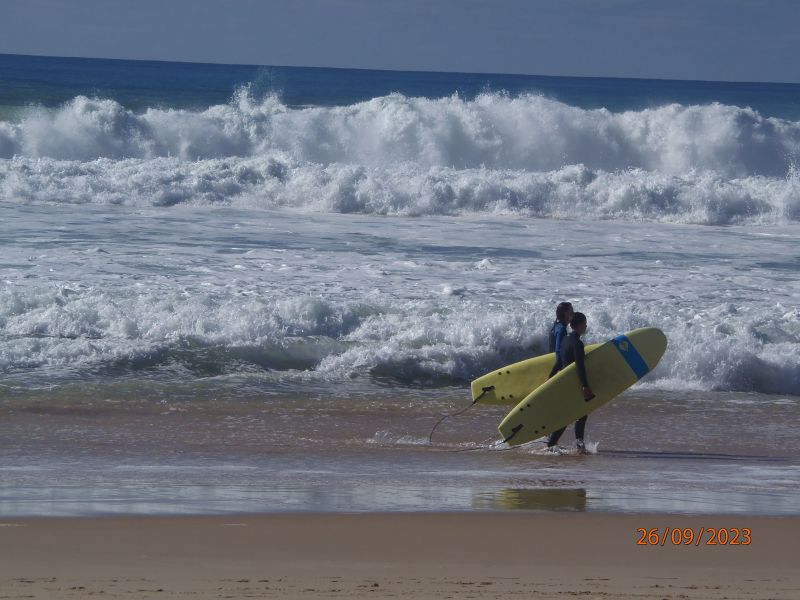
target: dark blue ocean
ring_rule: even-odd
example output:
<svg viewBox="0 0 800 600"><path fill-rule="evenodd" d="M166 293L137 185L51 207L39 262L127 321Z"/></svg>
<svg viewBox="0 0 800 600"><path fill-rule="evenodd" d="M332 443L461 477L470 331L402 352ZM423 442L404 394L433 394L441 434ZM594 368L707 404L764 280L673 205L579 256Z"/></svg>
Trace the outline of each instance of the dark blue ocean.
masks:
<svg viewBox="0 0 800 600"><path fill-rule="evenodd" d="M278 94L287 106L344 106L397 92L410 97L440 98L456 94L472 100L481 93L538 94L581 108L606 108L613 111L638 110L674 103L688 105L717 103L752 107L765 116L800 119L800 85L780 83L747 83L601 78L552 77L520 75L416 72L213 64L0 55L0 105L6 108L40 104L49 107L57 107L79 95L109 98L132 110L140 111L150 107L201 109L228 102L236 89L249 85L255 95Z"/></svg>

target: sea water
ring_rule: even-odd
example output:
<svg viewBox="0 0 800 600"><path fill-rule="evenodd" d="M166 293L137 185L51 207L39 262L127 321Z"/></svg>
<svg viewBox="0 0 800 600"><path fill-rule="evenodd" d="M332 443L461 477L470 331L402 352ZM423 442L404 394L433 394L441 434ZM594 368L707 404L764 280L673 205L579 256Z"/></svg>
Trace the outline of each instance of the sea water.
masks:
<svg viewBox="0 0 800 600"><path fill-rule="evenodd" d="M797 432L800 402L800 86L275 68L0 56L0 515L180 512L548 509L799 514ZM469 405L469 380L501 365L543 353L556 302L568 299L589 318L588 344L637 327L660 326L670 343L662 362L645 380L588 418L589 456L543 454L540 443L514 450L493 446L504 409L476 406L428 435L438 417Z"/></svg>

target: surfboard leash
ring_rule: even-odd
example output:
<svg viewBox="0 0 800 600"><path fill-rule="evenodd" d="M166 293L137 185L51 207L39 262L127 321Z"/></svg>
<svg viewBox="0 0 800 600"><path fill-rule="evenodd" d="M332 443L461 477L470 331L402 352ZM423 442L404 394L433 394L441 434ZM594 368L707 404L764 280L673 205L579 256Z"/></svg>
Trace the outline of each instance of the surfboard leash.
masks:
<svg viewBox="0 0 800 600"><path fill-rule="evenodd" d="M511 435L502 440L494 442L493 444L485 445L486 441L492 438L488 438L476 446L466 448L451 450L447 450L447 452L455 453L494 449L510 441L522 429L523 425L521 424L513 429ZM512 446L510 447L500 449L499 451L506 451L513 450L516 448ZM530 443L547 443L546 440L534 440Z"/></svg>
<svg viewBox="0 0 800 600"><path fill-rule="evenodd" d="M512 430L511 434L504 439L488 445L485 442L493 438L488 438L474 447L448 450L446 452L457 453L491 449L496 448L508 442L516 436L519 431L523 428L523 424L519 424ZM494 389L494 386L488 386L483 388L480 394L466 407L454 413L446 414L439 419L432 429L429 436L429 443L432 443L432 438L435 431L442 422L448 418L460 415L464 413L477 403L488 393ZM500 450L502 451L511 450L515 447L510 447ZM534 442L544 443L537 440Z"/></svg>
<svg viewBox="0 0 800 600"><path fill-rule="evenodd" d="M469 452L481 450L489 450L498 447L504 443L503 441L496 441L493 443L488 445L485 443L494 438L494 436L490 437L492 438L488 438L477 445L466 448L452 449L445 450L445 452L452 453L456 453ZM500 451L513 449L509 447Z"/></svg>
<svg viewBox="0 0 800 600"><path fill-rule="evenodd" d="M494 389L494 386L483 387L481 394L476 397L468 406L461 410L450 414L446 414L439 419L432 429L429 435L429 443L432 443L432 438L435 431L442 422L448 418L458 416L464 413L481 400L486 394Z"/></svg>

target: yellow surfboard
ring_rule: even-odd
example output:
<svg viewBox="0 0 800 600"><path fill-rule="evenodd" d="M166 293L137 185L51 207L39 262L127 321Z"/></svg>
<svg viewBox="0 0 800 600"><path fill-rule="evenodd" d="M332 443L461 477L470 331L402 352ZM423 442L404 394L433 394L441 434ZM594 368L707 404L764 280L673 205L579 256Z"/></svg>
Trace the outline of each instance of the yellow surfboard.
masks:
<svg viewBox="0 0 800 600"><path fill-rule="evenodd" d="M488 373L471 382L472 399L482 404L499 405L514 405L546 381L555 363L555 353L550 353L515 363ZM585 353L589 353L600 346L599 344L585 346Z"/></svg>
<svg viewBox="0 0 800 600"><path fill-rule="evenodd" d="M568 425L583 416L595 410L631 386L657 366L667 347L666 337L659 328L641 328L617 337L599 346L586 356L585 365L589 384L596 397L587 402L583 397L577 371L574 364L561 371L532 392L514 407L499 425L498 430L509 445L514 446L529 442Z"/></svg>

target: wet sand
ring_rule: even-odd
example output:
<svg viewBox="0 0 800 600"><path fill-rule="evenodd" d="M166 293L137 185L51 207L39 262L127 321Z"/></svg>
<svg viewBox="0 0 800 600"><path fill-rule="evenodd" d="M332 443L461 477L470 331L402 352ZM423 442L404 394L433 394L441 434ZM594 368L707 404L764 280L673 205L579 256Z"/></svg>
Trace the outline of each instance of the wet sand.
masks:
<svg viewBox="0 0 800 600"><path fill-rule="evenodd" d="M800 572L796 567L796 544L800 529L800 517L787 517L518 513L302 514L183 517L24 518L0 520L0 598L85 598L89 596L139 598L191 597L196 599L227 598L483 598L510 597L528 598L707 599L795 599L800 597ZM637 527L751 528L751 545L639 546Z"/></svg>
<svg viewBox="0 0 800 600"><path fill-rule="evenodd" d="M326 397L312 387L269 397L254 392L235 397L235 386L209 384L168 387L162 394L170 400L150 395L137 382L119 382L45 391L27 390L0 399L0 514L9 517L173 514L383 512L409 512L536 509L596 512L770 515L800 515L800 458L794 452L797 422L800 418L800 398L728 393L685 395L648 390L618 397L590 417L589 456L544 454L541 443L515 449L469 450L496 441L496 425L505 413L504 407L479 407L443 423L430 443L427 436L441 415L464 407L464 389L403 390L389 387L380 395L339 390L342 395ZM570 427L561 442L572 449L574 437Z"/></svg>

